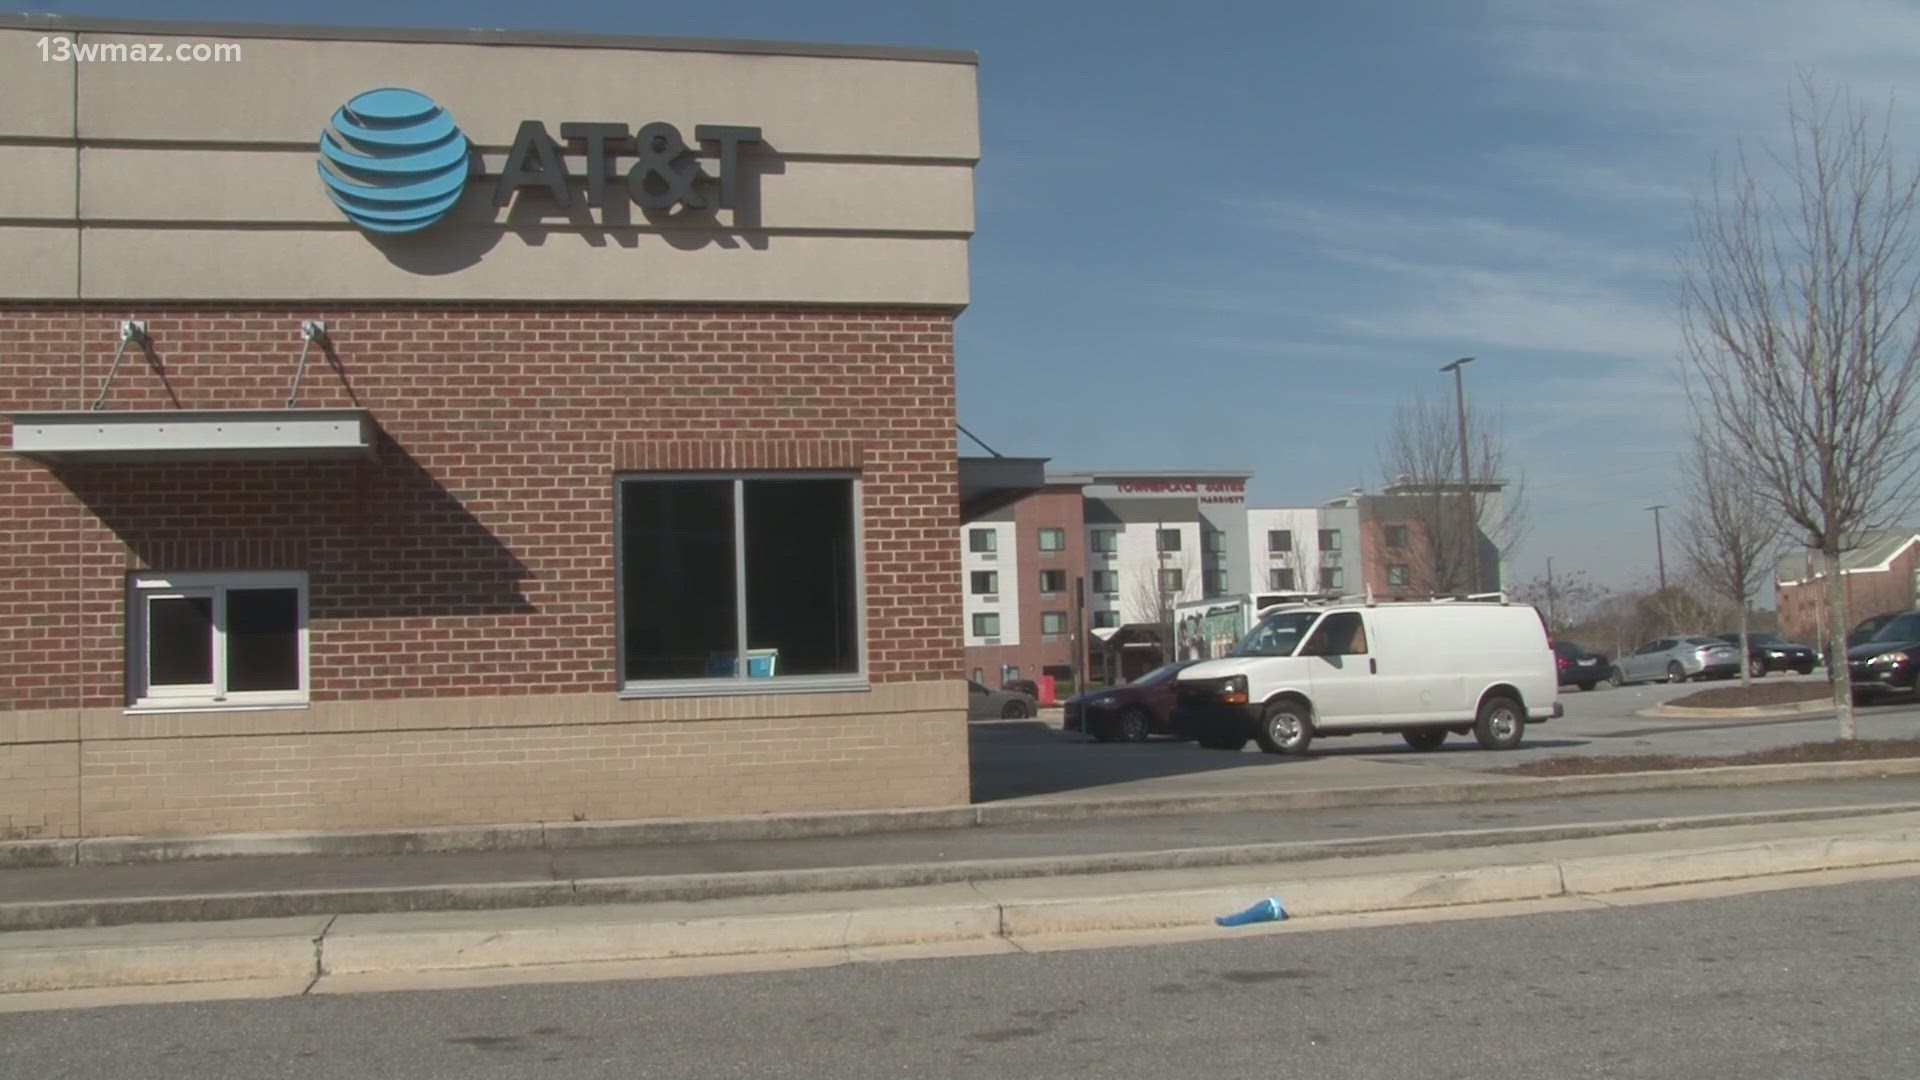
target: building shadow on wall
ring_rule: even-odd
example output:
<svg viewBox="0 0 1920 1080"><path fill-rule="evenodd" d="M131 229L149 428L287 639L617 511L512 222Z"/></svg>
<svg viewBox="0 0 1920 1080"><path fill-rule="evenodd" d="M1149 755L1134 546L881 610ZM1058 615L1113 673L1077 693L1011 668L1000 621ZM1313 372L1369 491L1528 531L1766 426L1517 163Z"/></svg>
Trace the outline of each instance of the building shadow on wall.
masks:
<svg viewBox="0 0 1920 1080"><path fill-rule="evenodd" d="M535 609L523 591L530 573L525 564L405 449L381 431L376 462L172 464L66 467L59 476L81 501L127 547L132 563L158 570L305 570L310 574L309 614L317 620L350 620L531 613Z"/></svg>

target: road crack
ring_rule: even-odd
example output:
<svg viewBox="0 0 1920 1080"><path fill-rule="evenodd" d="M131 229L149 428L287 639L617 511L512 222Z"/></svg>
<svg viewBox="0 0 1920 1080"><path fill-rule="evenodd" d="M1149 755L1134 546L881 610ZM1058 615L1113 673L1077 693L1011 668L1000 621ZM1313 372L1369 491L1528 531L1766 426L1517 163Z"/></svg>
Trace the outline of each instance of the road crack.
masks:
<svg viewBox="0 0 1920 1080"><path fill-rule="evenodd" d="M305 996L309 994L324 975L324 965L323 952L325 939L338 918L337 914L330 916L327 922L313 940L314 952L313 976L298 996Z"/></svg>

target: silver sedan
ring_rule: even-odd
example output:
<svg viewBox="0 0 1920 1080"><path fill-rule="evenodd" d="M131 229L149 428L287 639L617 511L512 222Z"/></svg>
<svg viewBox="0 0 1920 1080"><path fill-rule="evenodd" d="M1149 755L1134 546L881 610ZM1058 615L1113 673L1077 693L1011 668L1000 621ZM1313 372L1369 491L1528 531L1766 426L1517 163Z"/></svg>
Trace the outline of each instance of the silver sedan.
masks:
<svg viewBox="0 0 1920 1080"><path fill-rule="evenodd" d="M1737 676L1743 660L1737 647L1719 639L1700 635L1659 638L1648 642L1631 652L1617 657L1609 681L1614 686L1636 682L1663 681L1679 683L1692 679Z"/></svg>
<svg viewBox="0 0 1920 1080"><path fill-rule="evenodd" d="M1022 692L1010 690L993 690L973 680L968 680L968 720L1005 719L1020 719L1035 716L1037 703L1034 698Z"/></svg>

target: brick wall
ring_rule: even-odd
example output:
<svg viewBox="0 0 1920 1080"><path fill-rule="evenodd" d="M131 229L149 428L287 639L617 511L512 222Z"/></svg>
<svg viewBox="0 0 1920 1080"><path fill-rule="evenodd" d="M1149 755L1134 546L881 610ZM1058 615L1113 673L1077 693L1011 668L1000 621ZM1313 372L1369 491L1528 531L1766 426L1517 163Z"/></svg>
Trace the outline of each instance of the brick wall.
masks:
<svg viewBox="0 0 1920 1080"><path fill-rule="evenodd" d="M1078 487L1045 488L1018 501L1014 507L1019 624L1019 645L968 646L965 651L966 669L980 668L985 685L999 687L1002 664L1015 665L1021 678L1037 681L1045 667L1073 664L1074 582L1087 576L1087 555L1084 502ZM1045 641L1042 632L1042 614L1048 611L1061 611L1067 614L1067 630L1054 641ZM1061 570L1066 574L1066 590L1058 595L1044 597L1039 588L1041 570ZM1044 553L1039 550L1039 533L1042 528L1059 528L1065 530L1065 547L1058 552ZM1090 616L1083 616L1082 635L1090 632Z"/></svg>
<svg viewBox="0 0 1920 1080"><path fill-rule="evenodd" d="M1846 623L1849 628L1874 615L1909 610L1920 604L1914 588L1916 566L1920 568L1920 551L1909 548L1891 561L1886 571L1866 570L1842 574ZM1782 634L1792 640L1819 646L1824 644L1826 629L1826 583L1823 577L1803 583L1776 586L1776 601Z"/></svg>
<svg viewBox="0 0 1920 1080"><path fill-rule="evenodd" d="M330 703L417 698L606 694L616 691L613 476L628 470L854 468L863 478L868 671L873 684L953 681L962 675L951 312L763 307L321 307L84 309L17 305L0 309L0 412L84 408L99 388L115 346L119 318L145 319L152 351L129 350L109 390L105 408L280 408L292 384L303 318L325 320L330 342L310 354L299 405L369 407L383 429L377 463L66 466L55 472L10 455L0 462L0 617L0 713L116 709L125 702L124 576L132 568L304 569L309 573L313 712ZM446 776L438 763L422 757L406 776ZM632 743L626 754L689 753ZM806 786L803 754L790 784ZM250 713L225 718L238 735Z"/></svg>

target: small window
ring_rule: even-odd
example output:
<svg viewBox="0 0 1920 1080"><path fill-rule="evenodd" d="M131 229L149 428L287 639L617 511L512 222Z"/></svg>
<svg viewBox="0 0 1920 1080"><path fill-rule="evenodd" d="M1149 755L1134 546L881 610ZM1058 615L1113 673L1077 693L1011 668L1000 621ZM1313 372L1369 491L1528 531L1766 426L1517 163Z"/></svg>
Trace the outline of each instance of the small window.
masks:
<svg viewBox="0 0 1920 1080"><path fill-rule="evenodd" d="M1177 594L1184 590L1184 574L1181 568L1162 568L1159 572L1160 591L1167 594Z"/></svg>
<svg viewBox="0 0 1920 1080"><path fill-rule="evenodd" d="M1320 574L1321 582L1321 589L1327 591L1343 589L1345 587L1344 580L1344 570L1340 567L1328 567L1322 569Z"/></svg>
<svg viewBox="0 0 1920 1080"><path fill-rule="evenodd" d="M1048 611L1041 614L1041 630L1044 635L1062 635L1067 633L1067 613L1063 611Z"/></svg>
<svg viewBox="0 0 1920 1080"><path fill-rule="evenodd" d="M1040 529L1038 534L1039 550L1044 553L1057 553L1065 550L1066 542L1066 532L1064 528L1049 527Z"/></svg>
<svg viewBox="0 0 1920 1080"><path fill-rule="evenodd" d="M1066 571L1061 569L1039 571L1039 591L1043 594L1054 594L1065 593L1067 586L1067 578Z"/></svg>
<svg viewBox="0 0 1920 1080"><path fill-rule="evenodd" d="M1410 575L1408 566L1404 564L1391 564L1387 569L1387 578L1389 586L1398 587L1406 587L1409 583Z"/></svg>
<svg viewBox="0 0 1920 1080"><path fill-rule="evenodd" d="M1117 530L1111 529L1094 529L1089 532L1091 552L1102 554L1111 554L1117 552Z"/></svg>
<svg viewBox="0 0 1920 1080"><path fill-rule="evenodd" d="M1203 548L1206 553L1219 554L1226 552L1226 535L1224 531L1210 529L1203 532Z"/></svg>
<svg viewBox="0 0 1920 1080"><path fill-rule="evenodd" d="M974 667L972 670L970 684L970 693L973 686L980 686L984 678L984 670L980 667Z"/></svg>
<svg viewBox="0 0 1920 1080"><path fill-rule="evenodd" d="M1341 530L1322 529L1318 531L1318 541L1321 551L1338 551L1342 549Z"/></svg>
<svg viewBox="0 0 1920 1080"><path fill-rule="evenodd" d="M1405 549L1408 545L1408 527L1404 525L1387 525L1385 529L1385 542L1387 547L1391 549Z"/></svg>
<svg viewBox="0 0 1920 1080"><path fill-rule="evenodd" d="M1269 589L1276 591L1293 591L1295 587L1295 571L1290 568L1276 568L1269 571Z"/></svg>
<svg viewBox="0 0 1920 1080"><path fill-rule="evenodd" d="M1267 534L1267 550L1271 553L1278 554L1289 553L1293 550L1291 530L1281 529L1279 530L1269 530Z"/></svg>
<svg viewBox="0 0 1920 1080"><path fill-rule="evenodd" d="M984 638L996 638L1000 636L1000 617L998 613L975 613L972 617L972 626L973 636Z"/></svg>
<svg viewBox="0 0 1920 1080"><path fill-rule="evenodd" d="M1094 592L1103 595L1116 595L1120 592L1119 579L1119 572L1114 570L1094 570L1092 574Z"/></svg>
<svg viewBox="0 0 1920 1080"><path fill-rule="evenodd" d="M1157 551L1165 553L1172 552L1178 552L1182 550L1182 540L1180 530L1176 529L1156 529L1156 536Z"/></svg>
<svg viewBox="0 0 1920 1080"><path fill-rule="evenodd" d="M1363 619L1358 612L1336 612L1328 615L1317 625L1302 651L1302 655L1324 656L1365 655L1368 649Z"/></svg>
<svg viewBox="0 0 1920 1080"><path fill-rule="evenodd" d="M1207 593L1212 596L1224 595L1227 591L1227 572L1223 569L1212 569L1205 572L1205 588Z"/></svg>
<svg viewBox="0 0 1920 1080"><path fill-rule="evenodd" d="M975 528L969 530L969 551L975 553L993 553L997 551L997 530L990 528Z"/></svg>
<svg viewBox="0 0 1920 1080"><path fill-rule="evenodd" d="M297 572L141 573L130 578L130 704L134 706L216 707L303 704L308 700L306 574Z"/></svg>
<svg viewBox="0 0 1920 1080"><path fill-rule="evenodd" d="M1115 610L1097 610L1092 613L1093 628L1116 628L1120 625L1119 612Z"/></svg>
<svg viewBox="0 0 1920 1080"><path fill-rule="evenodd" d="M970 590L973 595L993 595L999 593L998 571L973 571L970 575Z"/></svg>

